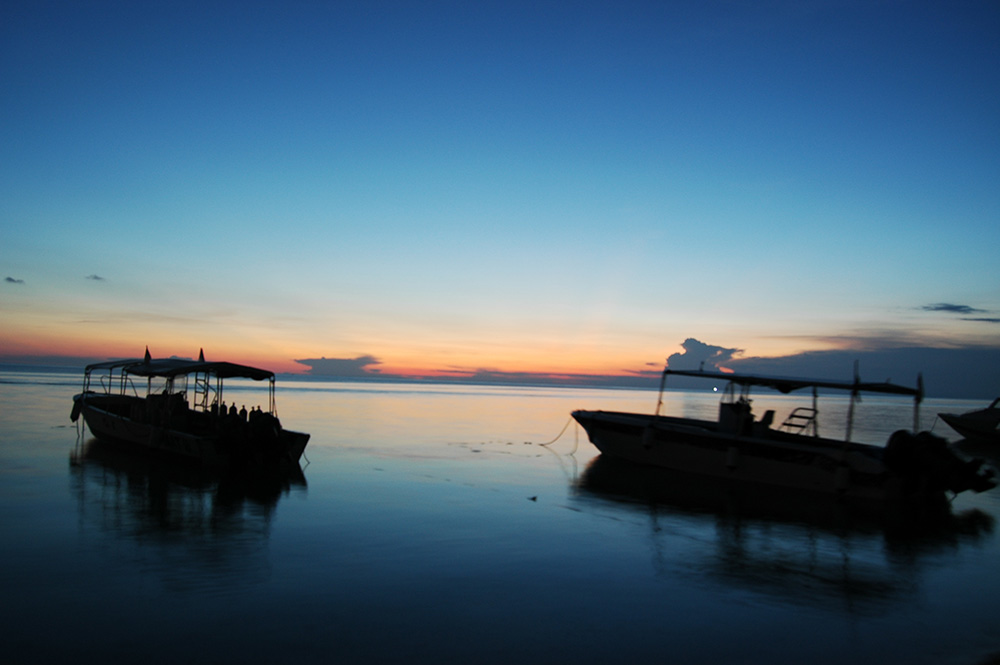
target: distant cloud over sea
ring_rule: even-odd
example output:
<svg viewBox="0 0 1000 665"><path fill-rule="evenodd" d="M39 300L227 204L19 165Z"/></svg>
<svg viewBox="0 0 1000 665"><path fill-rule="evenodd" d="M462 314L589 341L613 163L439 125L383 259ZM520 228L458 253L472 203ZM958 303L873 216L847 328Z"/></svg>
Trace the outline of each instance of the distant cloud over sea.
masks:
<svg viewBox="0 0 1000 665"><path fill-rule="evenodd" d="M368 369L371 367L382 363L379 359L370 355L364 355L354 358L338 358L298 359L294 361L310 367L309 374L317 376L358 377L379 376L379 369Z"/></svg>

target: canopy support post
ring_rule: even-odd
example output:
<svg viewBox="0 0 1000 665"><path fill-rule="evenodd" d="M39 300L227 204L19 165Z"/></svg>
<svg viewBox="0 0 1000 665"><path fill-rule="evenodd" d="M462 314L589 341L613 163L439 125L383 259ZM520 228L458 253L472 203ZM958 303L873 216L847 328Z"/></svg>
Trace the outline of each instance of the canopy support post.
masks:
<svg viewBox="0 0 1000 665"><path fill-rule="evenodd" d="M668 372L668 365L665 364L665 367L661 377L659 388L658 400L656 408L654 415L657 417L659 416L663 401L663 393Z"/></svg>

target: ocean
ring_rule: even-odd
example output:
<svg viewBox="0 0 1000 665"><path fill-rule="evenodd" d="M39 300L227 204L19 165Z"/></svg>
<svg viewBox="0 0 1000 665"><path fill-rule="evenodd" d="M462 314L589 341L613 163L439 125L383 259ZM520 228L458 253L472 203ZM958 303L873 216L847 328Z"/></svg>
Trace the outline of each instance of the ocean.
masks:
<svg viewBox="0 0 1000 665"><path fill-rule="evenodd" d="M1000 490L957 496L943 511L858 515L829 500L749 493L688 478L653 477L607 465L569 416L572 409L654 410L657 393L634 390L279 380L277 409L285 427L312 433L300 473L264 486L206 475L198 469L106 448L70 421L72 395L80 390L81 374L22 371L0 371L0 577L4 594L0 617L4 662L294 663L885 663L978 665L1000 659ZM912 425L912 404L906 399L873 396L859 405L854 439L883 443L889 432ZM713 417L719 395L708 391L669 391L663 400L665 413ZM935 414L983 408L986 402L928 399L921 408L922 426L954 441L956 437ZM829 396L821 401L823 434L841 434L848 400ZM760 394L754 408L786 414L796 398Z"/></svg>

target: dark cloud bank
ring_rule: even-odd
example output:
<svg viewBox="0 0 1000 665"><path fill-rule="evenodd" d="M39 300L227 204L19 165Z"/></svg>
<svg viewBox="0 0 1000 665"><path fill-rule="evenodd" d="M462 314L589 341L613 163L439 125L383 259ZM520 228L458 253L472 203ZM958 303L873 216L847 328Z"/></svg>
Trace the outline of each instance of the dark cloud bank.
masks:
<svg viewBox="0 0 1000 665"><path fill-rule="evenodd" d="M723 360L716 364L743 373L852 381L856 362L863 381L889 381L915 387L918 374L922 374L928 397L965 397L989 399L1000 395L1000 347L945 348L901 347L866 350L840 350L816 351L771 358L752 357L742 358L740 350L701 345L697 340L688 340L685 344L686 353L672 355L670 365L674 367L696 368L705 353L699 345L712 350ZM695 354L688 350L689 342L694 342ZM709 357L706 368L714 364Z"/></svg>
<svg viewBox="0 0 1000 665"><path fill-rule="evenodd" d="M968 397L990 399L1000 395L1000 348L985 347L981 348L947 349L909 347L869 351L834 351L812 352L777 358L746 358L730 365L734 370L752 373L815 377L850 380L853 376L854 361L858 362L861 379L873 381L888 380L905 385L916 386L917 375L922 374L928 396L947 397Z"/></svg>
<svg viewBox="0 0 1000 665"><path fill-rule="evenodd" d="M1000 395L1000 347L988 347L955 349L906 347L872 350L844 350L816 351L775 358L742 357L742 349L715 346L690 338L682 344L683 352L673 354L667 359L670 367L677 369L698 369L715 370L722 367L745 373L851 381L856 361L862 381L890 381L915 387L918 374L922 373L928 396L991 399ZM447 377L432 379L460 383L485 383L640 388L656 389L663 364L649 363L647 369L618 376L579 374L555 374L504 372L487 369L451 371ZM295 361L311 368L308 375L317 377L394 380L413 379L382 373L377 367L381 362L372 355L348 359L316 359ZM668 386L675 388L705 387L704 381L672 377Z"/></svg>

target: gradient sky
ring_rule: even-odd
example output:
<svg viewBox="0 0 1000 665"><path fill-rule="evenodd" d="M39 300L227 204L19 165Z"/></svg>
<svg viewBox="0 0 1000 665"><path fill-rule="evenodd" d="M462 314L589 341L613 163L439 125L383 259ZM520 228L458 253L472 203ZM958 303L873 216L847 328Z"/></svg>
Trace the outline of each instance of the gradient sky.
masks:
<svg viewBox="0 0 1000 665"><path fill-rule="evenodd" d="M301 372L295 359L369 357L382 372L475 371L617 373L659 364L689 338L763 357L839 348L1000 346L1000 10L998 2L510 2L57 2L6 0L0 9L0 356L108 356L198 354Z"/></svg>

